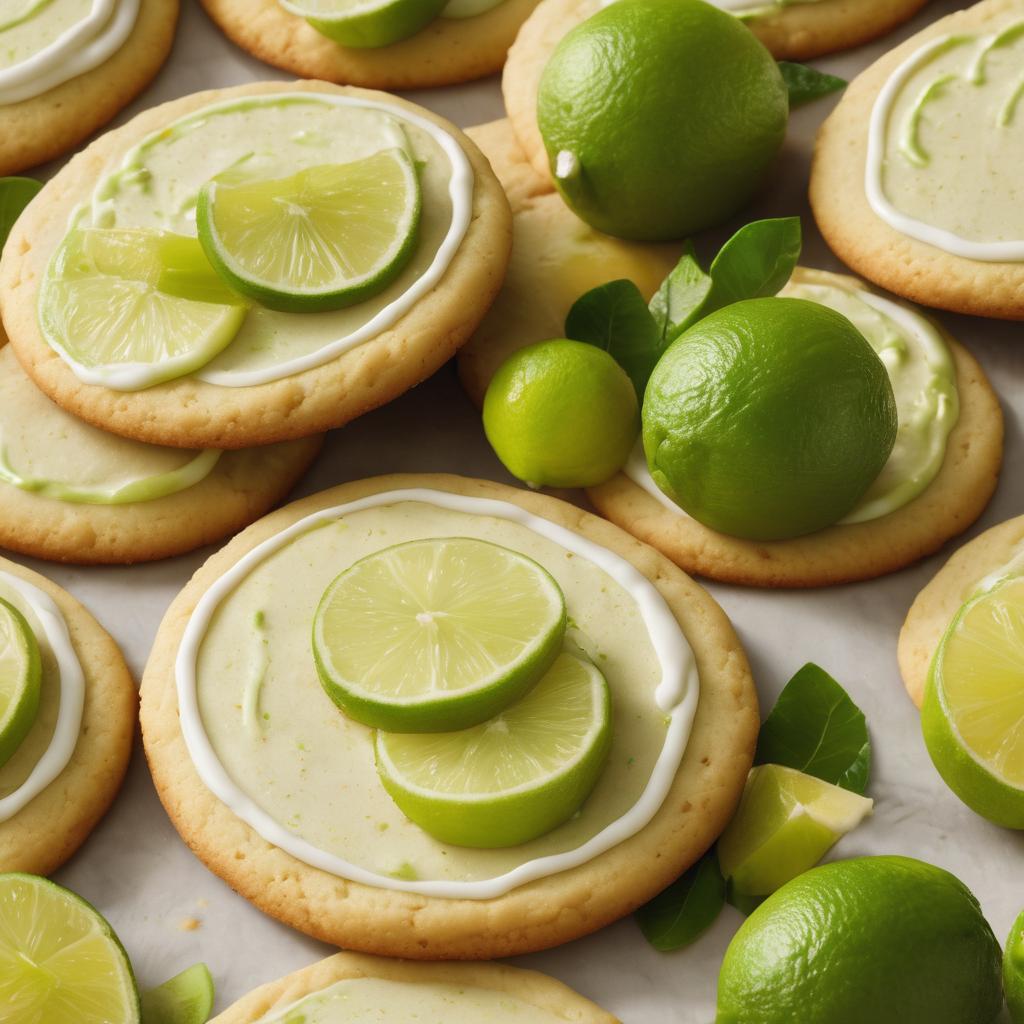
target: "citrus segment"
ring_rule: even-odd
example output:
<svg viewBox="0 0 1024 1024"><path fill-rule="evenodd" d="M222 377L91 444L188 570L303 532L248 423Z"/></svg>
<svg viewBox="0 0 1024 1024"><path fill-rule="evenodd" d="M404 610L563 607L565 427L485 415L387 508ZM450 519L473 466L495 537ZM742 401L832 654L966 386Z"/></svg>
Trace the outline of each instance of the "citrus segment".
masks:
<svg viewBox="0 0 1024 1024"><path fill-rule="evenodd" d="M435 19L444 7L447 0L281 0L283 6L291 12L307 19L311 25L324 35L345 46L357 48L374 48L390 45L415 34Z"/></svg>
<svg viewBox="0 0 1024 1024"><path fill-rule="evenodd" d="M157 987L144 993L141 1001L144 1024L206 1024L213 1010L215 994L213 980L207 965L198 962Z"/></svg>
<svg viewBox="0 0 1024 1024"><path fill-rule="evenodd" d="M41 684L41 662L38 644L29 624L16 608L0 598L0 766L7 762L18 749L35 722L39 708Z"/></svg>

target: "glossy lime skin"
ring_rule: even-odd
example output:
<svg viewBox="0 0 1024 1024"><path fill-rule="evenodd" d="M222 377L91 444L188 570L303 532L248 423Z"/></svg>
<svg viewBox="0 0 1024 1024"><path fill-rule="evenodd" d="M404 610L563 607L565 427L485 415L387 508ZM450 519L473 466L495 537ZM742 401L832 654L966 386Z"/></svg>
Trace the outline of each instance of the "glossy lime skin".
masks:
<svg viewBox="0 0 1024 1024"><path fill-rule="evenodd" d="M719 977L717 1024L992 1024L1002 1006L1000 948L973 895L956 877L939 868L905 857L868 857L825 864L796 878L772 895L747 919L728 948Z"/></svg>
<svg viewBox="0 0 1024 1024"><path fill-rule="evenodd" d="M38 643L30 625L18 610L7 602L0 598L0 608L10 616L20 629L23 640L27 666L25 685L19 705L7 720L0 734L0 766L4 765L18 750L35 723L38 716L42 690L42 662Z"/></svg>
<svg viewBox="0 0 1024 1024"><path fill-rule="evenodd" d="M643 404L643 444L656 484L692 517L720 533L753 540L779 540L809 534L834 524L851 511L884 466L896 441L897 413L892 387L883 364L860 332L842 315L819 304L798 299L766 298L734 303L698 322L669 347L650 377Z"/></svg>
<svg viewBox="0 0 1024 1024"><path fill-rule="evenodd" d="M1007 1003L1013 1024L1024 1024L1024 911L1015 922L1007 939L1003 963L1003 983Z"/></svg>
<svg viewBox="0 0 1024 1024"><path fill-rule="evenodd" d="M599 230L625 238L650 241L681 238L726 220L752 197L782 144L788 121L788 92L772 56L738 19L700 0L621 0L586 20L562 40L544 71L539 90L538 120L553 173L563 152L576 155L577 172L555 179L562 196L580 217Z"/></svg>
<svg viewBox="0 0 1024 1024"><path fill-rule="evenodd" d="M380 48L399 42L418 33L437 17L448 0L392 0L374 11L341 19L307 17L308 22L324 35L344 46L352 48Z"/></svg>

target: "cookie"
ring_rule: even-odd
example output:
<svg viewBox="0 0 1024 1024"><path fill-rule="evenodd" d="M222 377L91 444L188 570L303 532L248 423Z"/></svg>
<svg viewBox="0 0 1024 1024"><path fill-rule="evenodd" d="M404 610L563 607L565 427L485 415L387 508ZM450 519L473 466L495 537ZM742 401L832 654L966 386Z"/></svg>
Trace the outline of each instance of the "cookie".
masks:
<svg viewBox="0 0 1024 1024"><path fill-rule="evenodd" d="M833 251L856 272L897 294L926 305L974 315L1010 319L1024 319L1024 222L1011 198L1021 154L1020 135L1007 119L1016 108L1006 106L1024 49L1019 40L988 59L984 84L971 82L972 69L990 34L1020 23L1022 11L1018 0L986 0L934 23L876 62L853 82L818 134L811 175L810 200L819 228ZM936 40L953 35L967 37L966 42L935 55ZM945 86L923 91L941 77ZM995 249L985 238L1002 239Z"/></svg>
<svg viewBox="0 0 1024 1024"><path fill-rule="evenodd" d="M453 85L500 72L517 31L536 6L539 0L505 0L484 14L462 19L437 18L415 36L385 47L366 49L344 47L323 35L301 17L289 12L275 0L200 0L209 15L233 42L259 59L301 77L394 91Z"/></svg>
<svg viewBox="0 0 1024 1024"><path fill-rule="evenodd" d="M654 293L679 259L680 246L627 242L597 232L576 217L556 192L531 167L516 140L507 119L468 129L468 134L488 157L510 200L513 212L513 246L508 271L501 291L469 342L458 353L458 369L461 382L474 402L481 404L488 384L499 366L515 351L533 343L563 336L566 316L577 299L591 289L614 279L627 278L634 281L647 299Z"/></svg>
<svg viewBox="0 0 1024 1024"><path fill-rule="evenodd" d="M816 0L816 2L786 5L776 13L750 20L750 27L777 59L803 60L860 45L889 31L913 16L928 0ZM548 159L537 123L536 111L540 81L545 67L560 41L569 31L601 9L600 0L542 0L536 11L526 21L509 52L502 80L502 90L509 119L525 152L539 174L550 180Z"/></svg>
<svg viewBox="0 0 1024 1024"><path fill-rule="evenodd" d="M146 751L159 795L180 834L207 866L265 912L317 938L355 950L418 959L486 959L550 947L594 931L645 903L703 854L726 824L741 793L753 753L760 718L748 664L731 624L710 596L662 556L602 520L556 499L488 482L441 475L399 475L350 483L296 503L256 523L209 560L174 602L161 625L144 677L141 720ZM593 600L606 625L597 652L621 709L606 774L579 816L556 833L511 850L471 850L439 844L402 816L378 787L368 730L341 716L322 692L312 662L306 626L324 583L367 547L385 547L411 535L452 535L482 535L529 546L557 576L585 629ZM672 678L650 670L647 621L635 621L639 604L617 605L618 583L586 585L599 557L617 565L621 557L643 576L625 570L639 593L653 583L673 618L661 619L668 648L687 640L700 681L696 714L681 762L674 761L682 704L668 715L648 703L651 683ZM267 664L292 664L279 707L274 682L262 675L250 715L239 732L236 688L257 677L245 674L220 693L230 703L208 713L201 666L196 676L192 650L215 659L251 637L249 600L259 604L255 620L272 647ZM234 764L235 755L255 761L241 772L268 794L256 804L223 771L222 756ZM666 798L641 805L639 792L647 793L654 761L665 765ZM634 817L625 831L603 831L606 820L625 823L640 807L650 817L642 828ZM343 791L312 792L337 771L346 779ZM207 638L207 610L225 597L233 606L220 612ZM660 737L646 746L629 730L650 728ZM637 670L622 689L622 658ZM202 745L239 741L234 754ZM320 529L297 523L319 512ZM269 782L263 757L277 758ZM552 556L549 537L557 535L560 554ZM288 827L275 822L286 807ZM179 715L179 685L187 703ZM279 599L264 610L267 593ZM232 805L214 795L212 783Z"/></svg>
<svg viewBox="0 0 1024 1024"><path fill-rule="evenodd" d="M262 83L193 95L148 111L97 141L73 160L44 188L14 226L0 263L0 308L10 341L27 372L50 398L73 414L111 432L147 442L185 448L244 448L319 434L391 400L438 369L470 335L500 287L510 247L510 211L502 189L482 155L457 129L430 113L394 97L313 82ZM143 158L157 168L156 184L181 203L169 214L158 209L137 177L111 175L107 180L129 208L118 227L149 217L155 225L187 232L190 189L222 169L226 148L253 149L252 123L293 125L293 104L305 104L303 126L281 142L323 159L318 149L305 144L311 120L381 117L380 109L438 155L434 168L420 172L438 202L423 216L420 245L396 282L370 301L331 313L311 315L276 313L258 305L251 308L239 336L210 364L191 375L130 392L83 381L41 335L37 313L38 292L52 254L64 236L71 211L92 194L98 179L148 136ZM212 132L210 145L190 156L189 181L163 169L178 166L175 146L199 146L193 133ZM224 120L192 119L181 130L189 142L161 130L196 111L216 104ZM331 149L333 136L314 133L316 145ZM275 346L285 348L278 365Z"/></svg>
<svg viewBox="0 0 1024 1024"><path fill-rule="evenodd" d="M0 595L16 606L29 621L43 654L43 691L37 721L13 756L0 769L0 870L49 875L76 852L110 806L123 780L131 752L137 705L136 689L118 647L87 610L68 593L34 572L0 557ZM48 744L56 724L68 738L66 752L60 752L60 741ZM80 719L76 712L76 696L82 700Z"/></svg>
<svg viewBox="0 0 1024 1024"><path fill-rule="evenodd" d="M969 527L983 511L995 489L1002 460L1003 420L999 403L981 367L966 349L944 334L954 364L960 409L957 421L948 437L943 463L925 490L902 507L869 521L837 525L806 536L775 542L757 542L719 534L681 512L669 508L623 472L587 493L600 513L638 538L654 546L687 571L719 581L759 587L818 587L873 578L896 570L923 558ZM859 285L850 278L814 272L817 278Z"/></svg>
<svg viewBox="0 0 1024 1024"><path fill-rule="evenodd" d="M575 1024L617 1024L616 1019L560 982L541 973L495 964L429 964L404 962L351 953L340 953L271 983L261 986L213 1019L210 1024L255 1024L281 1020L294 1005L333 986L339 992L351 992L357 999L364 986L376 1012L399 1019L408 1008L409 1000L418 1000L420 1013L437 1012L438 1018L454 1024L463 1019L500 1024L508 1013L508 1021L528 1020L550 1024L563 1021Z"/></svg>
<svg viewBox="0 0 1024 1024"><path fill-rule="evenodd" d="M107 123L148 85L166 60L172 44L179 10L179 0L118 0L119 6L128 7L139 2L138 13L129 35L107 60L42 92L6 103L0 90L0 176L12 175L66 153ZM74 51L58 59L58 63L76 59Z"/></svg>

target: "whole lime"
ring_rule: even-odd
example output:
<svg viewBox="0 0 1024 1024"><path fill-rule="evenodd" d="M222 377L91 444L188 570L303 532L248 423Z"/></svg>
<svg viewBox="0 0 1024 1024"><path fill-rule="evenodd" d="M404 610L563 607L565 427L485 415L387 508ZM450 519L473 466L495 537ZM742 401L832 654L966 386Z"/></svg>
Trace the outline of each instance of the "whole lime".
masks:
<svg viewBox="0 0 1024 1024"><path fill-rule="evenodd" d="M571 31L560 43L544 71L539 89L538 120L557 186L570 207L594 228L625 238L645 240L678 239L728 219L753 195L783 142L788 118L788 94L776 63L766 49L738 19L701 0L618 0Z"/></svg>
<svg viewBox="0 0 1024 1024"><path fill-rule="evenodd" d="M576 487L592 486L607 480L623 466L639 433L639 406L633 384L610 354L592 345L565 339L556 339L529 346L515 353L499 367L486 392L482 418L487 437L499 458L512 474L533 486Z"/></svg>
<svg viewBox="0 0 1024 1024"><path fill-rule="evenodd" d="M820 304L798 299L767 298L743 301L723 308L695 324L668 348L650 378L643 403L643 438L648 464L656 484L693 518L720 532L748 539L771 540L800 536L832 525L849 513L885 465L896 439L897 415L893 390L884 366L867 341L846 317Z"/></svg>
<svg viewBox="0 0 1024 1024"><path fill-rule="evenodd" d="M728 948L719 976L717 1024L991 1024L1002 1007L1000 948L973 895L956 877L941 869L911 858L864 857L822 865L792 880L765 901L744 923Z"/></svg>
<svg viewBox="0 0 1024 1024"><path fill-rule="evenodd" d="M1022 912L1015 922L1007 939L1003 964L1003 983L1012 1024L1024 1024L1024 912Z"/></svg>

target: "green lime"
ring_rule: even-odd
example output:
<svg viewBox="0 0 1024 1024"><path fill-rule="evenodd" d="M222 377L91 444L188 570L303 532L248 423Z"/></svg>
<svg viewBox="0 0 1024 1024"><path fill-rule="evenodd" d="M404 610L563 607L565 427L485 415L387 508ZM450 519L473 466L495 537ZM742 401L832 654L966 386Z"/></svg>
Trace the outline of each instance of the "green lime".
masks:
<svg viewBox="0 0 1024 1024"><path fill-rule="evenodd" d="M390 45L416 34L440 14L447 0L281 0L282 6L291 12L307 19L312 26L327 37L345 46L357 48L376 48Z"/></svg>
<svg viewBox="0 0 1024 1024"><path fill-rule="evenodd" d="M760 765L751 771L736 814L718 841L717 852L722 874L731 884L732 892L742 896L767 896L798 875L812 868L838 840L858 826L873 809L871 800L791 768L775 765Z"/></svg>
<svg viewBox="0 0 1024 1024"><path fill-rule="evenodd" d="M43 283L39 303L40 325L47 342L66 357L84 382L124 390L137 390L191 373L209 362L229 344L242 326L247 310L244 300L221 281L196 239L161 231L108 229L72 230L57 251Z"/></svg>
<svg viewBox="0 0 1024 1024"><path fill-rule="evenodd" d="M13 873L0 875L0 1019L15 1024L140 1024L139 999L130 961L112 929L94 908L73 893L39 876Z"/></svg>
<svg viewBox="0 0 1024 1024"><path fill-rule="evenodd" d="M210 262L236 290L273 309L301 313L331 311L363 301L382 291L402 270L415 250L421 207L420 189L416 169L407 154L397 147L351 163L314 166L285 178L255 181L238 180L236 171L209 181L200 192L197 208L198 237Z"/></svg>
<svg viewBox="0 0 1024 1024"><path fill-rule="evenodd" d="M435 838L454 845L484 848L508 847L525 843L558 827L579 809L598 781L611 745L611 713L609 689L604 677L590 662L563 652L545 675L525 697L488 722L457 732L427 735L408 735L378 732L376 743L377 768L384 786L406 816Z"/></svg>
<svg viewBox="0 0 1024 1024"><path fill-rule="evenodd" d="M1024 830L1024 577L1014 577L965 603L954 617L933 657L922 708L922 729L927 748L939 773L956 795L977 813L1002 826Z"/></svg>
<svg viewBox="0 0 1024 1024"><path fill-rule="evenodd" d="M635 390L627 374L607 352L583 342L560 339L535 344L517 351L500 366L486 391L482 418L487 438L504 465L514 475L532 486L583 487L599 484L613 476L626 461L639 433L639 413Z"/></svg>
<svg viewBox="0 0 1024 1024"><path fill-rule="evenodd" d="M777 65L765 47L734 17L700 0L619 0L583 22L562 40L544 71L539 90L538 119L556 185L570 207L587 223L614 236L642 240L679 239L726 220L751 198L783 142L788 120L788 93Z"/></svg>
<svg viewBox="0 0 1024 1024"><path fill-rule="evenodd" d="M566 626L566 606L559 586L544 568L524 555L485 541L454 537L412 541L380 551L357 562L331 582L320 601L313 624L313 651L321 681L330 698L349 716L367 725L399 732L443 732L470 727L493 717L531 688L549 668L561 648Z"/></svg>
<svg viewBox="0 0 1024 1024"><path fill-rule="evenodd" d="M656 484L691 516L716 531L753 540L787 539L816 531L838 522L853 508L884 467L895 442L897 426L896 404L887 371L867 341L844 316L820 304L797 299L765 298L734 303L699 321L670 346L655 368L646 391L643 410L643 438L648 464Z"/></svg>
<svg viewBox="0 0 1024 1024"><path fill-rule="evenodd" d="M0 766L7 762L18 749L35 722L38 713L41 689L41 663L39 647L32 629L18 610L0 598Z"/></svg>
<svg viewBox="0 0 1024 1024"><path fill-rule="evenodd" d="M886 856L832 862L802 874L774 893L744 922L728 948L719 976L717 1024L991 1024L1002 1006L999 945L971 892L949 872L917 860Z"/></svg>
<svg viewBox="0 0 1024 1024"><path fill-rule="evenodd" d="M1003 961L1003 983L1006 999L1013 1024L1024 1024L1024 912L1015 921L1007 939Z"/></svg>
<svg viewBox="0 0 1024 1024"><path fill-rule="evenodd" d="M155 988L143 993L141 1002L144 1024L206 1024L212 1013L215 995L214 983L208 967L202 963L197 963Z"/></svg>

